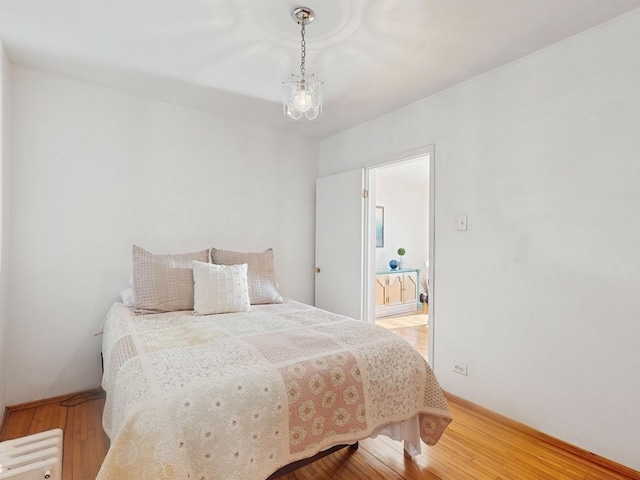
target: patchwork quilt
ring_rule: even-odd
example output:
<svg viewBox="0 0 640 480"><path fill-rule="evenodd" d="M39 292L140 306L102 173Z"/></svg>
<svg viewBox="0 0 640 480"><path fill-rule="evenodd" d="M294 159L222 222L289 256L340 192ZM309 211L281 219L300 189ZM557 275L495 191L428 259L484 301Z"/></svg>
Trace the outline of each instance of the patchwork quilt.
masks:
<svg viewBox="0 0 640 480"><path fill-rule="evenodd" d="M436 443L451 420L445 398L427 362L407 342L388 330L292 301L281 304L252 306L252 311L199 317L187 312L138 315L120 303L113 304L106 318L103 339L104 372L102 385L107 394L102 424L112 444L97 478L101 480L140 479L264 479L283 466L339 444L352 443L367 437L383 426L417 417L421 439L430 446Z"/></svg>

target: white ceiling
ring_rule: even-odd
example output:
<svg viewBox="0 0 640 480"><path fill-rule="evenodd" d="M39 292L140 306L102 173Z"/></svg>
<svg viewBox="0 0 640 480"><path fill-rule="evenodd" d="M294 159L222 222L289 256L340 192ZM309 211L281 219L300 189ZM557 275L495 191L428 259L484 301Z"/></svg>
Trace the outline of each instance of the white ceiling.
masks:
<svg viewBox="0 0 640 480"><path fill-rule="evenodd" d="M0 0L0 36L12 61L167 102L207 111L231 119L249 122L313 138L324 138L403 106L512 61L640 7L640 0L301 0L166 0ZM307 71L324 79L324 114L311 123L292 122L281 114L281 82L300 69L300 30L289 14L299 4L314 9L317 19L307 27Z"/></svg>

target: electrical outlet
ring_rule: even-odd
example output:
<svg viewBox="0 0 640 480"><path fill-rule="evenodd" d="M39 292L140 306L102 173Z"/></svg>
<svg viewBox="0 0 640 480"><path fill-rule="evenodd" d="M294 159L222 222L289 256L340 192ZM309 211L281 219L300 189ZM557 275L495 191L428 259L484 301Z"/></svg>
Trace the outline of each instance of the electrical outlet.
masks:
<svg viewBox="0 0 640 480"><path fill-rule="evenodd" d="M460 364L456 363L454 366L453 371L462 375L467 376L468 374L468 367L465 365Z"/></svg>

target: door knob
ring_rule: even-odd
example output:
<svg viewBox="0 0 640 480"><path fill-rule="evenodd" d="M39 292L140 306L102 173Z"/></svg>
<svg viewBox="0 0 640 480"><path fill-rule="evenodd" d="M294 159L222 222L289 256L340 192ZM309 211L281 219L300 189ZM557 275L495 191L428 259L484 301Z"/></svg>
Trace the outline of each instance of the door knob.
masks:
<svg viewBox="0 0 640 480"><path fill-rule="evenodd" d="M321 271L319 267L315 267L314 269L314 273L320 273L320 271Z"/></svg>

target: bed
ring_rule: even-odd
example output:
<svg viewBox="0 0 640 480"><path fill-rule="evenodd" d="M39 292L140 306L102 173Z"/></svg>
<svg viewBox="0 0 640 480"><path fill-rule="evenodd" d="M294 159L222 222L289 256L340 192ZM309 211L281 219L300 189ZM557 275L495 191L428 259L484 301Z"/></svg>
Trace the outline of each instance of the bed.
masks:
<svg viewBox="0 0 640 480"><path fill-rule="evenodd" d="M114 303L107 314L103 331L103 387L107 394L102 424L112 443L97 477L101 480L137 479L266 479L343 445L352 445L361 439L382 434L403 441L408 454L419 454L422 439L429 446L436 443L451 420L445 398L425 360L401 338L382 328L282 298L274 274L273 249L257 253L211 249L175 255L156 255L134 244L132 289L121 292L122 303Z"/></svg>
<svg viewBox="0 0 640 480"><path fill-rule="evenodd" d="M97 478L101 480L129 478L143 479L182 478L210 479L233 478L265 479L282 467L339 444L349 444L381 432L403 440L414 453L421 447L417 435L429 446L436 443L451 419L443 394L424 359L401 338L384 329L289 300L283 304L253 305L251 311L198 317L184 311L136 316L133 309L115 302L105 320L103 339L104 372L102 385L107 394L102 424L112 444Z"/></svg>

